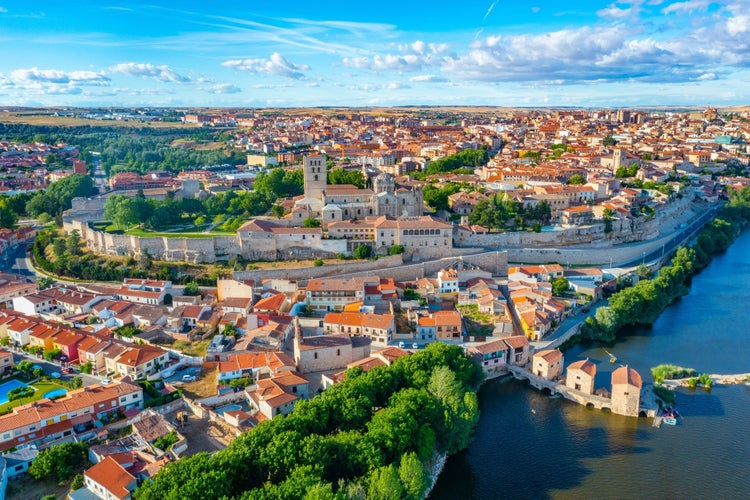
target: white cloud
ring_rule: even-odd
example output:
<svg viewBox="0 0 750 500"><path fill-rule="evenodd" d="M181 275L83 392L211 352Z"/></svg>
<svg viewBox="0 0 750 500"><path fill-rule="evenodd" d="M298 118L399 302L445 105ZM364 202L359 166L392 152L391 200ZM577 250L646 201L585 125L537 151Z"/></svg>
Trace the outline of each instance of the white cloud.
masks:
<svg viewBox="0 0 750 500"><path fill-rule="evenodd" d="M409 82L417 83L422 82L429 82L433 83L438 82L447 82L448 80L442 76L436 75L420 75L409 78Z"/></svg>
<svg viewBox="0 0 750 500"><path fill-rule="evenodd" d="M128 63L121 63L110 67L109 71L115 73L121 73L136 77L151 78L159 81L166 82L187 83L193 80L189 77L180 75L175 72L166 65L156 66L152 64L147 64L130 62Z"/></svg>
<svg viewBox="0 0 750 500"><path fill-rule="evenodd" d="M679 13L690 13L707 9L710 4L715 3L711 0L687 0L685 1L676 2L666 6L662 10L662 14Z"/></svg>
<svg viewBox="0 0 750 500"><path fill-rule="evenodd" d="M605 8L597 11L598 16L611 19L620 20L638 17L642 10L642 0L623 5L629 5L626 7L619 7L615 2Z"/></svg>
<svg viewBox="0 0 750 500"><path fill-rule="evenodd" d="M650 38L637 38L638 34L629 26L617 25L563 30L538 35L492 36L473 43L466 54L446 58L441 70L468 80L491 82L511 81L536 82L544 84L628 80L659 81L669 82L694 80L706 73L720 58L735 57L745 60L750 58L745 49L734 40L734 50L729 43L717 47L721 37L711 30L712 43L707 43L708 33L693 32L690 36L668 40L658 40Z"/></svg>
<svg viewBox="0 0 750 500"><path fill-rule="evenodd" d="M442 62L444 53L449 49L448 43L428 43L418 40L410 44L401 44L397 47L403 54L377 54L373 56L345 57L341 63L347 67L377 71L386 71L409 72L420 71L425 67L434 66Z"/></svg>
<svg viewBox="0 0 750 500"><path fill-rule="evenodd" d="M305 77L303 71L307 71L311 68L306 65L298 65L291 62L278 53L272 53L269 59L255 58L240 60L233 60L222 62L223 66L253 73L274 75L292 79L301 79Z"/></svg>
<svg viewBox="0 0 750 500"><path fill-rule="evenodd" d="M35 68L12 70L8 77L0 77L0 84L3 88L20 90L31 95L79 95L83 93L82 87L89 86L108 86L111 80L99 72L78 70L69 72L51 69L41 69Z"/></svg>
<svg viewBox="0 0 750 500"><path fill-rule="evenodd" d="M213 94L233 94L240 93L243 91L238 87L228 83L222 84L216 84L212 86L205 89L208 93Z"/></svg>

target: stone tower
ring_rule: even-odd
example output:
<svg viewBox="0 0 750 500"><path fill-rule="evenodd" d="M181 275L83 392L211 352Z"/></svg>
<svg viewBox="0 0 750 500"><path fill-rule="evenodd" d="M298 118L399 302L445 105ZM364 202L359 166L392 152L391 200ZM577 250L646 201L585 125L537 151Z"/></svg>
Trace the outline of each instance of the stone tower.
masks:
<svg viewBox="0 0 750 500"><path fill-rule="evenodd" d="M305 156L303 161L304 175L304 196L306 200L319 200L322 205L323 193L326 187L326 179L327 175L325 157L318 155L312 156Z"/></svg>
<svg viewBox="0 0 750 500"><path fill-rule="evenodd" d="M638 372L631 368L624 366L615 370L611 375L612 385L611 400L613 413L628 416L638 417L640 404L640 394L642 386L642 380Z"/></svg>
<svg viewBox="0 0 750 500"><path fill-rule="evenodd" d="M385 173L381 173L373 179L373 191L377 194L384 193L393 194L395 190L395 183L394 178L391 174Z"/></svg>
<svg viewBox="0 0 750 500"><path fill-rule="evenodd" d="M623 150L621 149L615 149L613 155L612 167L612 171L615 172L621 165L622 167L623 154Z"/></svg>

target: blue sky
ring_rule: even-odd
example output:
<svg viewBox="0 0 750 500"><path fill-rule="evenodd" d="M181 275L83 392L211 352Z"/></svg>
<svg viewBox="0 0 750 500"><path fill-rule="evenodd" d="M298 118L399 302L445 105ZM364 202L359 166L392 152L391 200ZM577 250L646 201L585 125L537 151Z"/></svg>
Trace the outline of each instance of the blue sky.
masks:
<svg viewBox="0 0 750 500"><path fill-rule="evenodd" d="M444 105L539 106L729 105L750 103L750 0L715 2L707 0L642 0L623 2L517 0L433 2L383 0L369 4L345 1L165 1L160 4L96 1L0 1L0 40L4 49L0 62L0 105L123 106L226 106L230 107Z"/></svg>

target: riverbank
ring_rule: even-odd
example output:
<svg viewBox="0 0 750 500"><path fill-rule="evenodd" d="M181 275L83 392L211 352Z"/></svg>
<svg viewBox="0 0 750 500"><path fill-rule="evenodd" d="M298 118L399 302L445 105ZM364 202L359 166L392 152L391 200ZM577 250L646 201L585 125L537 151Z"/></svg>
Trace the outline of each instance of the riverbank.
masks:
<svg viewBox="0 0 750 500"><path fill-rule="evenodd" d="M750 383L750 373L742 373L740 374L709 374L708 376L711 380L713 385L733 385L746 384ZM689 387L689 381L696 377L685 377L687 378L673 379L667 379L661 384L672 389L683 387Z"/></svg>
<svg viewBox="0 0 750 500"><path fill-rule="evenodd" d="M750 457L741 437L750 424L750 387L739 385L715 385L711 391L676 388L676 405L684 421L674 427L652 428L652 420L623 417L572 404L529 387L528 383L508 376L485 383L480 390L480 422L473 442L466 451L450 456L429 498L496 498L499 492L511 498L561 500L576 498L710 498L743 499L750 490ZM750 266L746 263L750 250L750 231L744 232L727 251L716 256L707 270L695 275L689 293L668 307L653 325L628 328L613 344L582 343L564 352L567 360L588 359L597 364L595 387L605 386L621 362L640 372L647 383L651 368L667 361L680 366L699 368L703 373L738 374L749 371L750 345L747 341L744 304L750 299ZM605 349L619 359L611 365ZM544 475L533 474L544 465Z"/></svg>

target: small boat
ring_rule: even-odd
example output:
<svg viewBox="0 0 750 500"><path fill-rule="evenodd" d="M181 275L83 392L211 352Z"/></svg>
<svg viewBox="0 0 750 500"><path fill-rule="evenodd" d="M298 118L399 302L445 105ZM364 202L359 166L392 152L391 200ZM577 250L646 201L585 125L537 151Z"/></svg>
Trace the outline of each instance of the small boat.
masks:
<svg viewBox="0 0 750 500"><path fill-rule="evenodd" d="M675 409L671 407L666 407L663 411L662 418L662 422L668 425L672 425L673 426L677 425L677 419L679 415Z"/></svg>

